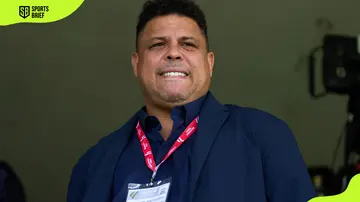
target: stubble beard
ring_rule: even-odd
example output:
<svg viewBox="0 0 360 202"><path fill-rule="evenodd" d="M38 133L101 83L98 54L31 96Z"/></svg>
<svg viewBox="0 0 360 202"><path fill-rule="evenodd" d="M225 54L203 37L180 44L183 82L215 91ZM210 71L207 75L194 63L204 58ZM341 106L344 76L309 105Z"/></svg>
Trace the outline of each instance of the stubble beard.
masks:
<svg viewBox="0 0 360 202"><path fill-rule="evenodd" d="M159 97L166 102L173 104L177 104L181 103L185 101L190 97L191 93L190 91L174 93L170 93L163 91L158 93Z"/></svg>

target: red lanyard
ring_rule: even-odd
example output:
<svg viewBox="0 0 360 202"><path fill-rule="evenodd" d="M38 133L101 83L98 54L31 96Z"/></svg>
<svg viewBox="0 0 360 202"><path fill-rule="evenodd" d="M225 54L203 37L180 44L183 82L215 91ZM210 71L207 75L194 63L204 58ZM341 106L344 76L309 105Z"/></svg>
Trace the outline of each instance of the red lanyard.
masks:
<svg viewBox="0 0 360 202"><path fill-rule="evenodd" d="M142 149L144 155L145 161L149 169L153 171L152 179L151 180L153 181L156 175L156 173L161 164L166 161L171 154L175 152L175 150L181 146L183 142L185 142L196 130L198 125L198 121L199 117L196 117L187 127L182 133L175 143L173 145L159 165L157 165L156 167L154 158L151 147L147 138L141 126L139 120L136 126L136 129L137 133Z"/></svg>

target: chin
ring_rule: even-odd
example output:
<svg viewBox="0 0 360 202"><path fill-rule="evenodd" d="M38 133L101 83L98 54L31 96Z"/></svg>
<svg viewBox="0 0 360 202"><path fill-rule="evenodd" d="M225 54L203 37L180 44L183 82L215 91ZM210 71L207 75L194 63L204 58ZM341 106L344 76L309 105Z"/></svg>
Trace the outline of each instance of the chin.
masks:
<svg viewBox="0 0 360 202"><path fill-rule="evenodd" d="M176 103L180 103L185 101L190 97L190 93L188 92L161 92L160 95L161 99L167 102Z"/></svg>

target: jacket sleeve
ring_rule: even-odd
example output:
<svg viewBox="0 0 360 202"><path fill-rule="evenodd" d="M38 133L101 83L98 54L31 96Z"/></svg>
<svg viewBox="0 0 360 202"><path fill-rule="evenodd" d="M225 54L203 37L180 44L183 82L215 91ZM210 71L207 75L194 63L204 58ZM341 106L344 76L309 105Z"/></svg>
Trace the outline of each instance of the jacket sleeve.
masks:
<svg viewBox="0 0 360 202"><path fill-rule="evenodd" d="M89 166L91 155L93 148L90 148L84 155L83 154L73 168L68 186L67 198L67 202L81 202L83 199L85 192L86 188L86 184L88 173Z"/></svg>
<svg viewBox="0 0 360 202"><path fill-rule="evenodd" d="M262 151L263 166L266 192L269 202L306 202L315 197L315 191L305 163L303 159L295 138L292 132L286 124L281 120L269 115L261 125L257 127L257 137L260 144L260 148Z"/></svg>

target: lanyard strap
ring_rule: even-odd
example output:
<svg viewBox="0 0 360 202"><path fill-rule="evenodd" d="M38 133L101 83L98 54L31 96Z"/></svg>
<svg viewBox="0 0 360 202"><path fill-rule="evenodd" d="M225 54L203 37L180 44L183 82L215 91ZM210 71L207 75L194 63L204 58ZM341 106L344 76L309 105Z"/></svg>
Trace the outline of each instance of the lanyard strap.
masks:
<svg viewBox="0 0 360 202"><path fill-rule="evenodd" d="M145 160L146 164L147 165L149 169L153 171L152 179L151 180L153 181L156 175L156 173L161 164L167 160L176 150L178 148L196 131L198 125L198 121L199 117L196 117L187 127L182 133L165 156L163 160L161 161L159 165L157 165L156 167L154 158L151 147L147 138L141 126L139 120L136 126L136 129L139 140L141 145Z"/></svg>

